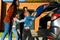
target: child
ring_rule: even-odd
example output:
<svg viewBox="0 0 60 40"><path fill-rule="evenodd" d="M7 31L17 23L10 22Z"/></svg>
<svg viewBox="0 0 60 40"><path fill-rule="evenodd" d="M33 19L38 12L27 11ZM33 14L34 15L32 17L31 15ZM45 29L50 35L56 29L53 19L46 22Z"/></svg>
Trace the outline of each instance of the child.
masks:
<svg viewBox="0 0 60 40"><path fill-rule="evenodd" d="M15 18L12 19L15 21L13 22L12 30L15 34L16 35L16 39L18 39L18 34L17 34L16 26L18 23L24 22L24 30L23 30L23 35L25 35L23 36L23 40L26 40L27 37L28 36L29 38L32 38L31 31L30 31L30 28L32 26L32 21L34 20L36 13L35 14L34 13L30 16L30 14L28 12L24 14L25 15L25 18L21 20L18 20L19 17L19 14L17 14ZM16 33L15 32L16 32Z"/></svg>
<svg viewBox="0 0 60 40"><path fill-rule="evenodd" d="M25 13L24 12L24 17L25 15L24 19L20 20L20 22L24 22L24 26L23 33L23 40L27 40L26 39L28 35L29 40L31 40L32 36L31 34L30 27L32 26L32 22L35 18L36 13L34 13L31 15L30 16L29 12Z"/></svg>
<svg viewBox="0 0 60 40"><path fill-rule="evenodd" d="M16 29L18 22L19 24L19 14L16 14L16 15L13 19L12 31L15 35L16 36L16 40L18 40L19 36L18 38L17 27Z"/></svg>

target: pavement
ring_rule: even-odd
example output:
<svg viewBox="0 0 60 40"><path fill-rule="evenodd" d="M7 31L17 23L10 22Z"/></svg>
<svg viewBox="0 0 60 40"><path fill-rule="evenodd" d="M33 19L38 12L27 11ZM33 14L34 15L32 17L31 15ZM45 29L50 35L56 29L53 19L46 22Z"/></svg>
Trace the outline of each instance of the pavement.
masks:
<svg viewBox="0 0 60 40"><path fill-rule="evenodd" d="M16 40L16 38L12 38L12 40ZM42 37L40 37L39 40L42 40ZM8 38L5 38L5 40L8 40ZM34 40L37 40L35 37ZM28 39L29 38L25 39L28 40ZM0 40L1 40L1 39L0 38Z"/></svg>
<svg viewBox="0 0 60 40"><path fill-rule="evenodd" d="M34 30L31 30L32 35L34 38L34 40L38 40L33 36L37 36L37 35L36 31L35 33ZM39 40L42 40L42 37L38 37ZM12 38L12 40L16 40L16 38ZM5 40L8 40L8 38L5 38ZM28 39L29 38L25 39L28 40ZM1 37L0 39L1 40Z"/></svg>

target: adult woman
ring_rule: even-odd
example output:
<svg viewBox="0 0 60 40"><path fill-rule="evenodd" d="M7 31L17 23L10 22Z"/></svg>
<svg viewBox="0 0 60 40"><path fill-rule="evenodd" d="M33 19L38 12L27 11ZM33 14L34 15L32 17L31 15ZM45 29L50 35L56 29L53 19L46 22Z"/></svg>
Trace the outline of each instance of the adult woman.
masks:
<svg viewBox="0 0 60 40"><path fill-rule="evenodd" d="M21 40L22 40L22 36L24 24L24 22L20 23L20 34ZM20 15L20 19L24 19L24 14L26 6L25 8L24 6L22 13Z"/></svg>
<svg viewBox="0 0 60 40"><path fill-rule="evenodd" d="M10 40L12 40L12 37L11 26L13 16L14 16L17 9L17 3L18 5L17 0L13 0L13 2L9 8L7 12L7 14L4 19L4 34L2 36L1 40L5 40L4 39L9 32L9 37L8 35L9 39Z"/></svg>
<svg viewBox="0 0 60 40"><path fill-rule="evenodd" d="M34 12L31 16L30 14L27 7L22 8L24 9L23 13L24 11L24 17L25 15L24 19L23 19L19 21L24 22L23 34L23 38L22 36L23 39L21 40L26 40L27 36L28 38L28 40L33 40L31 33L30 28L32 25L32 21L33 21L35 17L35 13Z"/></svg>

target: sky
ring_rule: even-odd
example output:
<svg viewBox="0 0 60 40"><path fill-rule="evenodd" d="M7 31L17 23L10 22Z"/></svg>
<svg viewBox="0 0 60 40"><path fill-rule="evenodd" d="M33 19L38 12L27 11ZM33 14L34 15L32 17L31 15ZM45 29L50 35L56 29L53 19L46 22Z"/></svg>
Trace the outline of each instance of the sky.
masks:
<svg viewBox="0 0 60 40"><path fill-rule="evenodd" d="M2 0L6 2L7 1L14 1L12 0ZM18 0L22 2L22 1L26 1L24 0Z"/></svg>

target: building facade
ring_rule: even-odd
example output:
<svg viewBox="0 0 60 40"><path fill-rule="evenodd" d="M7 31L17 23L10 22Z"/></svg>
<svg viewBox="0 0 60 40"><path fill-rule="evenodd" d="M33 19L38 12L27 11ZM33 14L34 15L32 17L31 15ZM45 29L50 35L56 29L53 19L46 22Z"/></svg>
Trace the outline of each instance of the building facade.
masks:
<svg viewBox="0 0 60 40"><path fill-rule="evenodd" d="M23 7L28 7L29 10L34 10L35 11L39 6L43 4L47 4L47 2L42 3L38 2L39 3L35 2L19 2L19 9L23 9ZM3 10L0 12L1 16L1 23L0 30L3 30L4 26L3 28L3 20L5 16L7 13L7 11L9 7L11 4L11 2L2 2L1 0L2 5L0 6L0 10ZM39 17L35 19L34 26L34 30L37 31L38 31L39 24L39 20L41 17L42 16L46 15L47 13L46 12L40 16ZM2 7L2 8L1 9L1 7Z"/></svg>

